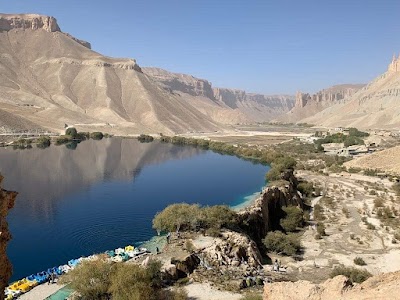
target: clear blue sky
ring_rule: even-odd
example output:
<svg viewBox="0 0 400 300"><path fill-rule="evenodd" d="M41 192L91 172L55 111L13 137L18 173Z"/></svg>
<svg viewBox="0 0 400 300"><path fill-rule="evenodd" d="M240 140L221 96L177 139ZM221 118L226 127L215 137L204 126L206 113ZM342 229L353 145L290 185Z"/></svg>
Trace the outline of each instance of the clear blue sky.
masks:
<svg viewBox="0 0 400 300"><path fill-rule="evenodd" d="M334 84L367 82L384 72L394 52L400 53L400 0L223 0L149 0L145 1L123 0L72 0L66 1L44 0L1 0L0 11L6 13L39 13L56 17L62 30L91 43L94 50L109 56L136 58L140 66L157 66L171 71L185 73L210 80L214 86L238 88L267 94L280 93L293 93L297 90L312 92Z"/></svg>

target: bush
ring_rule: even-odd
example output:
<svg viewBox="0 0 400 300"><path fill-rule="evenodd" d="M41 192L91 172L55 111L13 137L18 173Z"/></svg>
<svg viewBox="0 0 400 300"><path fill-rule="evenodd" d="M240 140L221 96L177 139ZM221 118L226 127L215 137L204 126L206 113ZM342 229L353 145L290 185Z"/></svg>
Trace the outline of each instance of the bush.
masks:
<svg viewBox="0 0 400 300"><path fill-rule="evenodd" d="M39 148L46 148L50 146L51 142L50 143L50 138L46 136L42 136L37 139L36 140L36 146Z"/></svg>
<svg viewBox="0 0 400 300"><path fill-rule="evenodd" d="M94 132L90 133L90 138L95 140L99 140L103 139L103 133L101 132Z"/></svg>
<svg viewBox="0 0 400 300"><path fill-rule="evenodd" d="M227 206L221 205L201 207L197 204L190 204L183 203L179 204L173 204L168 206L162 211L156 214L156 215L153 219L153 228L160 232L163 231L188 230L192 230L196 231L200 229L213 229L218 230L223 227L229 228L235 225L237 221L237 214Z"/></svg>
<svg viewBox="0 0 400 300"><path fill-rule="evenodd" d="M358 265L362 266L366 265L366 263L361 257L357 257L353 260L356 265Z"/></svg>
<svg viewBox="0 0 400 300"><path fill-rule="evenodd" d="M314 187L312 182L308 182L304 181L298 184L297 188L301 193L307 197L311 196L314 190Z"/></svg>
<svg viewBox="0 0 400 300"><path fill-rule="evenodd" d="M267 236L263 239L263 243L268 250L286 255L293 255L297 253L301 248L300 240L298 236L292 233L286 234L279 231L275 231L273 232L268 232Z"/></svg>
<svg viewBox="0 0 400 300"><path fill-rule="evenodd" d="M297 227L302 227L304 222L303 215L303 211L297 207L295 206L290 206L288 207L284 207L282 208L284 211L286 215L283 219L280 220L280 224L285 231L287 232L291 232L296 231Z"/></svg>
<svg viewBox="0 0 400 300"><path fill-rule="evenodd" d="M325 227L326 226L322 223L317 223L316 230L317 228L317 233L321 236L326 236Z"/></svg>
<svg viewBox="0 0 400 300"><path fill-rule="evenodd" d="M74 139L70 136L66 135L62 136L59 136L55 141L55 145L59 145L66 144L72 141Z"/></svg>
<svg viewBox="0 0 400 300"><path fill-rule="evenodd" d="M275 159L271 164L271 168L266 175L266 179L270 181L272 181L281 179L281 175L284 170L289 169L293 169L296 165L296 160L293 158L289 156L283 156Z"/></svg>
<svg viewBox="0 0 400 300"><path fill-rule="evenodd" d="M71 136L72 138L76 138L78 134L78 133L76 129L72 127L68 128L67 128L65 132L65 135Z"/></svg>
<svg viewBox="0 0 400 300"><path fill-rule="evenodd" d="M140 141L138 142L144 143L151 142L155 139L152 136L143 134L141 134L136 138Z"/></svg>
<svg viewBox="0 0 400 300"><path fill-rule="evenodd" d="M331 273L330 276L332 278L339 275L343 275L347 277L351 282L356 283L361 283L373 275L366 270L360 269L359 269L352 267L338 266L340 267L335 267Z"/></svg>
<svg viewBox="0 0 400 300"><path fill-rule="evenodd" d="M187 294L183 291L179 290L175 291L166 291L162 290L161 277L161 263L157 261L150 261L146 268L133 264L120 263L112 264L103 259L99 259L92 261L84 261L78 267L61 277L61 283L71 283L71 288L78 292L82 297L82 299L97 299L130 300L140 300L144 299L153 300L157 300L161 299L168 300L182 300L187 299Z"/></svg>

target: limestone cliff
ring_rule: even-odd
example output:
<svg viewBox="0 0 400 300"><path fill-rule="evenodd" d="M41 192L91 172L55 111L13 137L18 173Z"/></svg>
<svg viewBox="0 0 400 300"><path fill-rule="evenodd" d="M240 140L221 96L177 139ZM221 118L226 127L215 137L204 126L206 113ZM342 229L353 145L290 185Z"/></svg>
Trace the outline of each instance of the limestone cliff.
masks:
<svg viewBox="0 0 400 300"><path fill-rule="evenodd" d="M314 284L307 281L289 282L278 282L264 285L264 300L284 300L288 299L295 300L350 300L375 299L390 300L400 299L400 272L381 274L370 278L361 284L352 285L346 277L340 276L330 279L321 284Z"/></svg>
<svg viewBox="0 0 400 300"><path fill-rule="evenodd" d="M287 170L282 176L282 178L284 185L278 186L271 186L264 189L260 197L255 200L254 204L239 213L239 217L242 225L241 226L259 246L261 244L261 240L266 236L267 232L280 229L280 219L285 216L282 207L287 206L297 206L303 209L304 204L303 199L297 188L297 180L294 176L292 170Z"/></svg>
<svg viewBox="0 0 400 300"><path fill-rule="evenodd" d="M299 92L296 93L296 97L295 104L292 110L278 119L278 121L291 122L296 122L300 121L305 118L312 116L317 113L337 103L343 102L345 99L349 98L366 85L362 84L343 84L341 85L336 85L326 89L321 90L314 94L305 93Z"/></svg>
<svg viewBox="0 0 400 300"><path fill-rule="evenodd" d="M62 32L55 18L50 16L46 16L35 14L0 14L0 32L5 31L9 31L15 29L21 29L23 30L28 29L35 30L42 29L48 32ZM90 49L91 47L90 43L76 38L67 33L63 33L67 36L73 39L73 40Z"/></svg>
<svg viewBox="0 0 400 300"><path fill-rule="evenodd" d="M14 192L7 191L1 188L3 178L0 174L0 300L4 299L4 290L7 285L12 273L12 267L7 257L6 251L7 243L11 238L11 234L8 230L8 225L6 219L8 212L14 205L15 199L18 193Z"/></svg>

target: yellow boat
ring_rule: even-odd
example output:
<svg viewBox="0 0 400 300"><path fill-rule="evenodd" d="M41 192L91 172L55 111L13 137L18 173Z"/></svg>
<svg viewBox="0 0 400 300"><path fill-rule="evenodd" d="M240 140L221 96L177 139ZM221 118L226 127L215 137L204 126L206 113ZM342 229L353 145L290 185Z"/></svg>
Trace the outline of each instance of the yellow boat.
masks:
<svg viewBox="0 0 400 300"><path fill-rule="evenodd" d="M129 245L125 247L125 252L133 251L134 250L134 246Z"/></svg>
<svg viewBox="0 0 400 300"><path fill-rule="evenodd" d="M32 288L31 286L26 279L22 279L9 285L9 289L12 290L17 291L19 290L24 293L28 291Z"/></svg>

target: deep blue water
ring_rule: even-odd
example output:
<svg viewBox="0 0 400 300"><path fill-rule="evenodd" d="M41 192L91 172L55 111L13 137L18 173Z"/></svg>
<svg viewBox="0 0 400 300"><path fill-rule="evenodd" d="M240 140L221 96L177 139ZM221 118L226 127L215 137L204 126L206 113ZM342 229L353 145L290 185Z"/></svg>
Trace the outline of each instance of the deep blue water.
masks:
<svg viewBox="0 0 400 300"><path fill-rule="evenodd" d="M74 151L62 146L53 146L43 150L39 149L23 150L0 149L0 171L4 177L3 188L19 192L15 206L9 213L8 220L13 239L9 244L7 251L13 265L14 271L12 280L24 277L50 267L66 263L69 259L101 252L130 244L135 244L150 239L155 233L151 226L153 216L169 204L178 202L197 203L204 205L226 204L230 205L237 204L246 196L258 191L264 184L264 175L269 167L232 157L190 147L183 147L155 142L147 144L141 144L135 140L113 138L101 141L84 141Z"/></svg>

